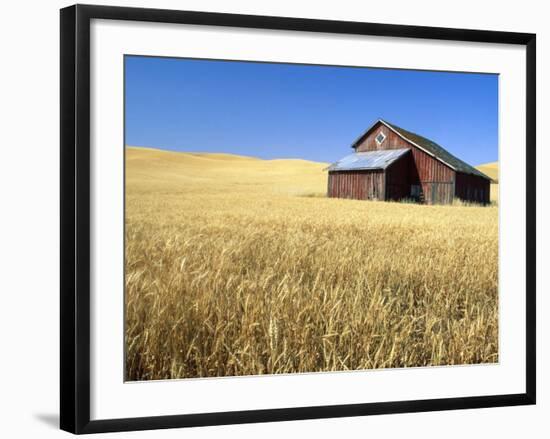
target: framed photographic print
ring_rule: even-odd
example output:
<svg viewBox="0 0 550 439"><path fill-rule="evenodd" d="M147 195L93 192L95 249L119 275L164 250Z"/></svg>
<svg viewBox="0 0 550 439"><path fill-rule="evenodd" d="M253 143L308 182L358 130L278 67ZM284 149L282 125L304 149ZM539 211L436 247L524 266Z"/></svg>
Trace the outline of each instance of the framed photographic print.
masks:
<svg viewBox="0 0 550 439"><path fill-rule="evenodd" d="M85 433L535 404L535 38L533 34L164 10L76 5L61 10L61 428L74 433Z"/></svg>

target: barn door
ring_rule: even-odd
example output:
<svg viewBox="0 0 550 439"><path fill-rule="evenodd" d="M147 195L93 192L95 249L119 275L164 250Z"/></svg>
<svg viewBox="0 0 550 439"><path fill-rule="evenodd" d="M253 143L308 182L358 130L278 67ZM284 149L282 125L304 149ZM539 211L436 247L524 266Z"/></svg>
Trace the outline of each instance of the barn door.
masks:
<svg viewBox="0 0 550 439"><path fill-rule="evenodd" d="M411 189L410 194L411 198L417 201L421 200L420 199L421 190L421 186L419 185L411 185Z"/></svg>

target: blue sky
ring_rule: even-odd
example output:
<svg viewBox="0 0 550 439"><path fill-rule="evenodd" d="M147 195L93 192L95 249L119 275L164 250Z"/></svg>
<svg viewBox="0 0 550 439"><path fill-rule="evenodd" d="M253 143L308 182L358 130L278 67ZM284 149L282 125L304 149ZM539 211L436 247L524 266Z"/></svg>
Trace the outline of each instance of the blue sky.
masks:
<svg viewBox="0 0 550 439"><path fill-rule="evenodd" d="M224 152L266 158L301 158L314 161L333 162L350 153L350 144L377 119L381 118L433 140L461 159L474 165L498 160L498 75L300 65L125 56L125 124L127 145L152 147L180 151Z"/></svg>

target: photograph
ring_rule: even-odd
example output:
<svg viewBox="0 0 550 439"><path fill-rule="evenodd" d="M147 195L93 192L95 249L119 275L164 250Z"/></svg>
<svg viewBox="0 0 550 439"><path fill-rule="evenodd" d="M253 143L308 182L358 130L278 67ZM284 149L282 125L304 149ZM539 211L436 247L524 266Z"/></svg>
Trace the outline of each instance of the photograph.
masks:
<svg viewBox="0 0 550 439"><path fill-rule="evenodd" d="M314 373L349 373L365 370L468 366L499 363L499 74L481 72L457 72L237 60L163 57L125 54L124 59L124 166L124 381L139 381Z"/></svg>

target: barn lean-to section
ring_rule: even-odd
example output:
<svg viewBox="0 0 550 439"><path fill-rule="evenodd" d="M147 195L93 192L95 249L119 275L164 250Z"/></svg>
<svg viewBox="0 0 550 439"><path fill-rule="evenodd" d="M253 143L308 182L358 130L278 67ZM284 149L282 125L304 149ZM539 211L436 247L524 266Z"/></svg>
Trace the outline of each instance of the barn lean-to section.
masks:
<svg viewBox="0 0 550 439"><path fill-rule="evenodd" d="M384 175L382 171L378 170L372 170L371 172L363 171L359 171L349 172L343 171L335 175L333 173L329 174L329 190L333 197L363 200L367 199L374 200L378 200L383 198L384 188Z"/></svg>
<svg viewBox="0 0 550 439"><path fill-rule="evenodd" d="M387 183L387 175L386 170L404 156L409 154L409 149L395 149L393 150L367 151L354 153L345 157L329 168L328 192L329 196L341 198L359 199L380 200L386 199Z"/></svg>
<svg viewBox="0 0 550 439"><path fill-rule="evenodd" d="M428 204L449 204L456 198L466 201L484 204L489 203L490 179L479 171L454 156L432 141L380 119L351 145L355 152L343 158L329 167L328 190L328 197L357 199L396 200L411 199Z"/></svg>

